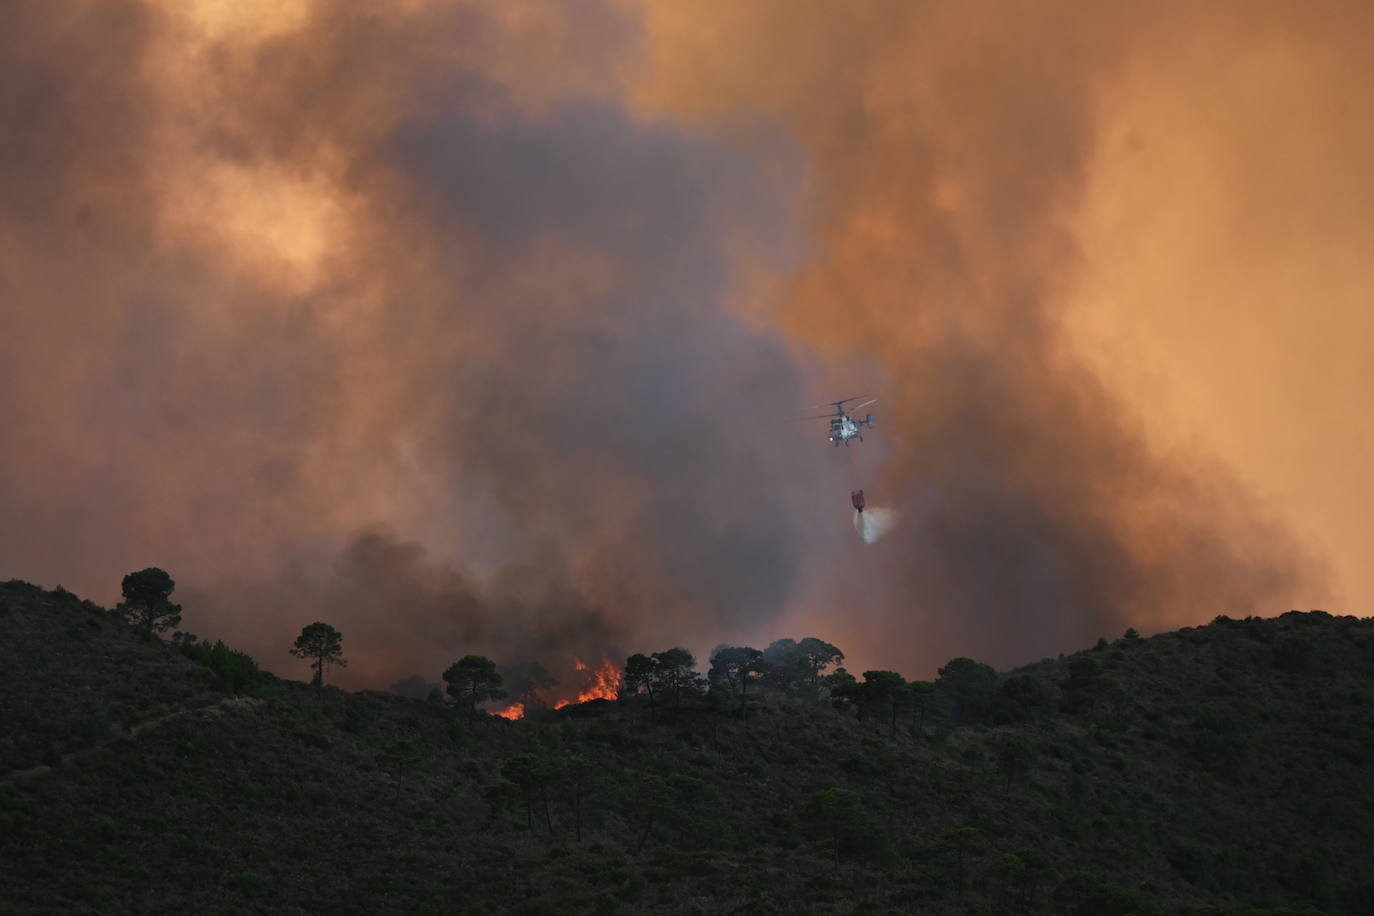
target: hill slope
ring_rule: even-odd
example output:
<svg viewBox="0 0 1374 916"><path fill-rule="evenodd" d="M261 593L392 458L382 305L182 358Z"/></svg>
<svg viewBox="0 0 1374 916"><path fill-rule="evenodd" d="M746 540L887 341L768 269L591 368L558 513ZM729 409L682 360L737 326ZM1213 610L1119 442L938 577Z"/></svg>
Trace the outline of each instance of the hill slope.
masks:
<svg viewBox="0 0 1374 916"><path fill-rule="evenodd" d="M1240 913L1312 909L1335 913L1374 912L1374 881L1366 865L1374 813L1374 622L1314 613L1233 621L1113 644L1001 675L988 707L969 724L902 711L897 721L779 692L763 691L746 718L705 701L678 714L605 701L571 708L549 721L470 720L447 706L368 692L350 694L267 678L243 698L209 691L214 676L163 642L145 639L104 610L67 594L11 582L0 587L0 729L5 767L0 779L0 912L663 912L667 913L920 912Z"/></svg>

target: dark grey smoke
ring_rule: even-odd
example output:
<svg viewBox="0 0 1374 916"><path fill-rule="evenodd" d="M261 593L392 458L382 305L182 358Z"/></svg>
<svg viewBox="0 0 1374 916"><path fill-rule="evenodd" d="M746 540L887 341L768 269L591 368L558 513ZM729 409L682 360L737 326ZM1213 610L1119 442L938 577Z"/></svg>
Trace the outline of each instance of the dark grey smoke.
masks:
<svg viewBox="0 0 1374 916"><path fill-rule="evenodd" d="M302 625L324 619L345 634L345 684L380 686L416 672L433 679L459 655L480 651L508 664L537 658L558 674L576 655L595 665L606 655L708 639L781 616L792 597L810 528L795 482L808 480L807 465L755 427L804 400L801 367L781 336L745 322L732 310L739 253L776 270L795 254L789 198L801 165L780 140L767 175L754 160L696 131L633 115L594 73L583 90L533 105L482 61L488 41L525 41L478 5L393 18L338 16L248 49L228 45L210 67L219 92L192 116L173 104L190 87L135 74L129 61L176 63L172 21L142 6L68 4L45 15L12 10L0 61L4 170L7 325L0 389L9 435L0 487L2 573L67 586L108 601L125 571L156 564L174 573L190 631L226 639L280 670L291 670L285 651ZM607 75L634 35L608 8L589 7L532 43L604 55ZM300 274L285 258L318 197L335 206L316 274ZM261 200L221 202L214 190L218 181L269 182Z"/></svg>

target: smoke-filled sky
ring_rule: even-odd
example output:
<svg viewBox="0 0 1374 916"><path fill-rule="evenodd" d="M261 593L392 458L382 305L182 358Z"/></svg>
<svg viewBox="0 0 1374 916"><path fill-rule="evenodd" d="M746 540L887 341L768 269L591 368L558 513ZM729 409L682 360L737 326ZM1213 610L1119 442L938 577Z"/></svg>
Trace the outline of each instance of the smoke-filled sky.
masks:
<svg viewBox="0 0 1374 916"><path fill-rule="evenodd" d="M569 672L571 659L816 635L846 649L852 669L887 667L921 678L959 654L1007 667L1118 635L1302 607L1368 615L1374 594L1367 468L1374 462L1374 307L1374 8L1363 2L847 2L623 0L351 3L310 0L55 0L6 4L0 21L0 572L114 604L124 573L155 564L176 577L186 630L231 642L284 674L300 668L284 651L305 623L325 619L344 633L347 686L383 686L416 672L430 679L467 652ZM865 444L832 449L821 421L792 421L802 406L860 394L879 398ZM850 524L850 487L898 519L882 540L866 546Z"/></svg>

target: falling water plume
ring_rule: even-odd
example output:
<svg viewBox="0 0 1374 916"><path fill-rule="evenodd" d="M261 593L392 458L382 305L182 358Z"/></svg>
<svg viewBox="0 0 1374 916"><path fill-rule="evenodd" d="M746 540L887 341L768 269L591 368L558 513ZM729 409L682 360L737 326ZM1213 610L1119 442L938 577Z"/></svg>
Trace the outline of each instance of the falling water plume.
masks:
<svg viewBox="0 0 1374 916"><path fill-rule="evenodd" d="M896 510L882 507L871 507L863 511L854 511L854 525L855 529L866 544L871 544L875 542L890 530L897 520Z"/></svg>

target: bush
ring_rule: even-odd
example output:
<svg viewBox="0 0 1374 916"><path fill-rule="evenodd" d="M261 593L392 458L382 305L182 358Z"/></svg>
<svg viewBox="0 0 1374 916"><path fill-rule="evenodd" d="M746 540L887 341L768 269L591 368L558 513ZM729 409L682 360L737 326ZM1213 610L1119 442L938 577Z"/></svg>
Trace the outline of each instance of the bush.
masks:
<svg viewBox="0 0 1374 916"><path fill-rule="evenodd" d="M194 634L178 633L173 636L173 644L183 655L204 666L214 674L216 689L236 694L248 693L265 683L266 677L254 660L245 653L229 648L221 640L212 645L207 642L200 642Z"/></svg>

